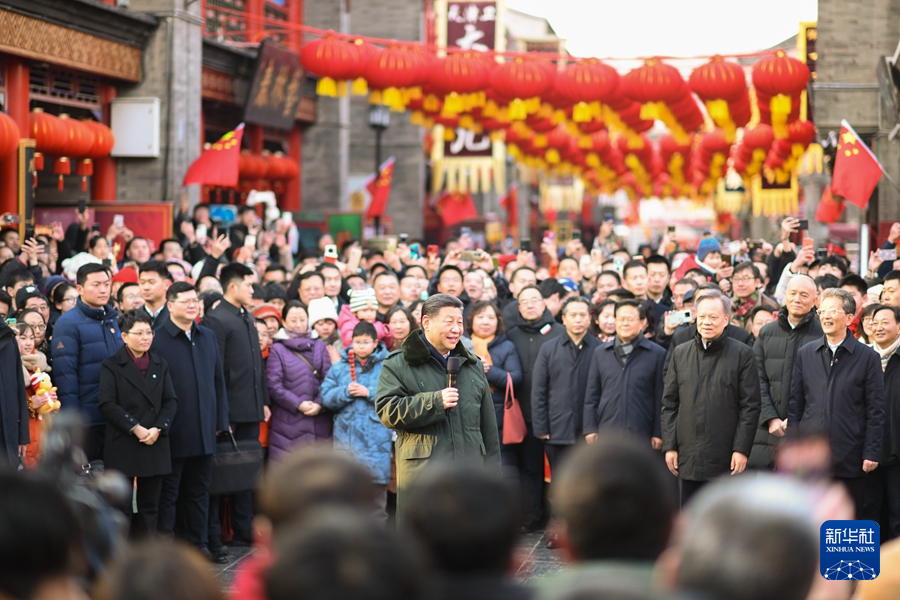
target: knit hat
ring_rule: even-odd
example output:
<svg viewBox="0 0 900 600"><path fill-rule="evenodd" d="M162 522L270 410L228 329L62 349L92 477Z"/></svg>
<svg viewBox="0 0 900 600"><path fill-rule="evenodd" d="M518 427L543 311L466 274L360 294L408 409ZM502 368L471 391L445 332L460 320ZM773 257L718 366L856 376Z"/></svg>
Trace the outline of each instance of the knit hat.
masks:
<svg viewBox="0 0 900 600"><path fill-rule="evenodd" d="M279 325L282 325L282 315L280 310L272 304L265 303L258 306L253 312L254 319L264 319L268 317L275 317L278 321Z"/></svg>
<svg viewBox="0 0 900 600"><path fill-rule="evenodd" d="M49 299L52 295L54 290L59 284L67 282L66 278L61 276L51 276L44 279L43 286L42 290L45 296Z"/></svg>
<svg viewBox="0 0 900 600"><path fill-rule="evenodd" d="M28 299L36 297L47 300L40 290L35 286L29 285L23 287L18 290L15 296L16 307L21 310L25 305Z"/></svg>
<svg viewBox="0 0 900 600"><path fill-rule="evenodd" d="M318 322L324 320L331 320L337 323L338 315L332 300L328 297L324 297L311 300L308 306L309 326L311 328Z"/></svg>
<svg viewBox="0 0 900 600"><path fill-rule="evenodd" d="M567 292L572 292L579 291L579 287L577 283L569 278L557 278L558 283L560 283L565 288Z"/></svg>
<svg viewBox="0 0 900 600"><path fill-rule="evenodd" d="M271 282L264 286L265 292L265 302L270 302L274 299L280 299L286 302L288 301L287 293L283 286L275 282Z"/></svg>
<svg viewBox="0 0 900 600"><path fill-rule="evenodd" d="M701 262L704 261L707 255L712 252L722 252L721 244L713 237L708 237L700 240L697 250L697 257Z"/></svg>
<svg viewBox="0 0 900 600"><path fill-rule="evenodd" d="M125 267L118 271L112 280L113 282L132 283L138 283L139 279L137 270L131 267Z"/></svg>
<svg viewBox="0 0 900 600"><path fill-rule="evenodd" d="M377 308L377 302L375 295L374 289L370 288L363 290L350 290L350 309L353 313L360 309L369 308Z"/></svg>

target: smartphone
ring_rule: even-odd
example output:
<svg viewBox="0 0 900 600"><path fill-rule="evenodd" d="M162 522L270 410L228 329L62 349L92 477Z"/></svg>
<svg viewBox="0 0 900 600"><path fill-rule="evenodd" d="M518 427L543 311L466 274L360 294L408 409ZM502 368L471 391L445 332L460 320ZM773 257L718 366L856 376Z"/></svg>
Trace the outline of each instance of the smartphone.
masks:
<svg viewBox="0 0 900 600"><path fill-rule="evenodd" d="M480 260L483 256L483 252L479 250L473 251L465 251L461 252L460 256L460 260L467 262L472 262Z"/></svg>
<svg viewBox="0 0 900 600"><path fill-rule="evenodd" d="M546 231L543 238L543 243L553 243L555 238L555 234L551 231Z"/></svg>
<svg viewBox="0 0 900 600"><path fill-rule="evenodd" d="M195 233L196 237L198 243L203 244L207 241L208 233L207 227L204 223L197 226Z"/></svg>
<svg viewBox="0 0 900 600"><path fill-rule="evenodd" d="M469 227L461 227L460 230L460 235L463 236L471 236L471 228Z"/></svg>
<svg viewBox="0 0 900 600"><path fill-rule="evenodd" d="M323 255L325 262L332 264L336 263L338 256L337 246L333 244L329 244L325 246Z"/></svg>
<svg viewBox="0 0 900 600"><path fill-rule="evenodd" d="M421 258L421 253L419 244L411 244L410 247L410 256L412 260L417 260Z"/></svg>
<svg viewBox="0 0 900 600"><path fill-rule="evenodd" d="M591 260L598 263L602 262L603 256L603 249L595 248L590 251Z"/></svg>
<svg viewBox="0 0 900 600"><path fill-rule="evenodd" d="M7 326L14 327L18 324L16 318L11 317L6 319Z"/></svg>
<svg viewBox="0 0 900 600"><path fill-rule="evenodd" d="M632 260L637 261L644 261L644 259L643 255L639 255L641 254L637 255L633 255L632 257Z"/></svg>
<svg viewBox="0 0 900 600"><path fill-rule="evenodd" d="M3 224L17 224L21 222L21 216L17 214L6 214L3 218Z"/></svg>
<svg viewBox="0 0 900 600"><path fill-rule="evenodd" d="M35 235L35 229L33 225L26 225L24 235L24 241L33 240ZM43 246L40 246L38 251L39 253L43 252Z"/></svg>
<svg viewBox="0 0 900 600"><path fill-rule="evenodd" d="M685 309L683 310L677 311L670 316L670 322L673 324L679 324L690 323L693 318L693 312L689 309Z"/></svg>
<svg viewBox="0 0 900 600"><path fill-rule="evenodd" d="M876 256L883 261L892 261L897 260L897 249L881 249L876 252Z"/></svg>
<svg viewBox="0 0 900 600"><path fill-rule="evenodd" d="M406 244L407 244L409 235L405 233L401 233L400 235L399 233L399 243Z"/></svg>
<svg viewBox="0 0 900 600"><path fill-rule="evenodd" d="M667 234L670 236L674 235L676 230L676 227L674 226L668 226L667 229Z"/></svg>
<svg viewBox="0 0 900 600"><path fill-rule="evenodd" d="M620 257L616 256L613 260L614 264L614 269L619 272L621 272L624 266L624 260Z"/></svg>
<svg viewBox="0 0 900 600"><path fill-rule="evenodd" d="M87 204L87 200L85 197L81 197L78 201L78 211L80 214L84 214L86 210Z"/></svg>
<svg viewBox="0 0 900 600"><path fill-rule="evenodd" d="M828 257L828 252L827 248L819 248L817 251L817 259L821 261L822 260Z"/></svg>
<svg viewBox="0 0 900 600"><path fill-rule="evenodd" d="M531 242L530 238L522 238L520 242L520 251L525 252L531 252L532 250Z"/></svg>
<svg viewBox="0 0 900 600"><path fill-rule="evenodd" d="M747 242L749 251L752 252L760 248L760 243L758 242L749 241Z"/></svg>
<svg viewBox="0 0 900 600"><path fill-rule="evenodd" d="M427 245L427 255L429 259L436 258L439 256L439 247L436 245Z"/></svg>
<svg viewBox="0 0 900 600"><path fill-rule="evenodd" d="M575 229L573 231L572 229L571 239L574 240L581 240L581 236L582 234L581 230Z"/></svg>
<svg viewBox="0 0 900 600"><path fill-rule="evenodd" d="M91 227L91 231L95 233L99 233L100 231L100 225L98 222L94 222Z"/></svg>
<svg viewBox="0 0 900 600"><path fill-rule="evenodd" d="M120 214L115 214L117 215L114 215L113 223L118 227L124 227L124 216Z"/></svg>
<svg viewBox="0 0 900 600"><path fill-rule="evenodd" d="M248 235L244 238L244 242L243 246L246 247L255 248L257 243L257 235Z"/></svg>
<svg viewBox="0 0 900 600"><path fill-rule="evenodd" d="M397 238L393 237L388 237L385 242L385 251L396 253L397 249Z"/></svg>
<svg viewBox="0 0 900 600"><path fill-rule="evenodd" d="M483 278L483 286L486 290L487 289L491 288L492 284L492 280L489 278Z"/></svg>
<svg viewBox="0 0 900 600"><path fill-rule="evenodd" d="M808 230L808 228L809 224L807 219L801 219L803 220L799 220L798 230L804 230L804 231Z"/></svg>
<svg viewBox="0 0 900 600"><path fill-rule="evenodd" d="M721 256L724 264L729 264L729 265L733 264L733 258L731 254L723 254L725 253L721 254Z"/></svg>
<svg viewBox="0 0 900 600"><path fill-rule="evenodd" d="M814 249L814 243L815 245L814 239L806 237L805 236L802 240L802 248L805 249L809 248L810 249Z"/></svg>

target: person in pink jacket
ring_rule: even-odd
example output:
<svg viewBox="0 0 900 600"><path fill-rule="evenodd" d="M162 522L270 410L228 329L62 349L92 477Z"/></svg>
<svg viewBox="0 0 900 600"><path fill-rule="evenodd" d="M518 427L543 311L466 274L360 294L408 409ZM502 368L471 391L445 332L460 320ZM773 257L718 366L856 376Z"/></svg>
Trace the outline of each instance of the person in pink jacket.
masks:
<svg viewBox="0 0 900 600"><path fill-rule="evenodd" d="M361 321L367 321L374 324L379 340L383 342L388 349L393 345L393 338L389 325L377 321L377 303L374 290L370 287L363 290L350 290L350 305L344 305L338 317L338 326L343 346L348 349L352 344L352 332L357 323Z"/></svg>

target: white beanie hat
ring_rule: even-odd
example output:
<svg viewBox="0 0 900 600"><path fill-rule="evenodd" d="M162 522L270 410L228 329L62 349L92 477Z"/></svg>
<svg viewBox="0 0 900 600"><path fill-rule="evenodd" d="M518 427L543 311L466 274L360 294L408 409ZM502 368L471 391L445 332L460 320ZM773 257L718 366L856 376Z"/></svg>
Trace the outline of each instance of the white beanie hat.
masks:
<svg viewBox="0 0 900 600"><path fill-rule="evenodd" d="M374 289L370 288L367 288L363 290L350 290L350 310L355 313L358 310L366 308L377 308L377 302Z"/></svg>
<svg viewBox="0 0 900 600"><path fill-rule="evenodd" d="M338 319L337 312L331 299L326 297L311 300L307 308L309 317L309 327L311 328L319 321L330 319L337 323Z"/></svg>

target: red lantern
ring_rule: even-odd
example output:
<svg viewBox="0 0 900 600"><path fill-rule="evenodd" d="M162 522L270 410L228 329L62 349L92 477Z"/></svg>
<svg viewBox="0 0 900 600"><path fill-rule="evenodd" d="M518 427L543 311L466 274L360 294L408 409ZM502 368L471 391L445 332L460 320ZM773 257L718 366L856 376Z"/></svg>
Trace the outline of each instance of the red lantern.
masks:
<svg viewBox="0 0 900 600"><path fill-rule="evenodd" d="M816 133L816 128L813 122L797 120L790 124L788 128L789 141L794 144L800 144L804 149L810 145L815 139Z"/></svg>
<svg viewBox="0 0 900 600"><path fill-rule="evenodd" d="M324 37L306 44L301 50L300 59L305 70L320 77L317 85L316 94L333 97L345 95L346 90L339 89L337 82L349 79L356 73L357 65L360 60L360 52L355 45L336 38L333 31L329 31Z"/></svg>
<svg viewBox="0 0 900 600"><path fill-rule="evenodd" d="M108 157L115 144L115 138L110 128L104 124L96 121L86 120L82 120L81 124L91 130L93 134L93 144L86 156L93 159Z"/></svg>
<svg viewBox="0 0 900 600"><path fill-rule="evenodd" d="M483 89L487 82L489 74L487 61L471 53L463 53L450 55L436 60L424 73L428 74L428 83L441 95L446 95L444 107L449 117L464 111L469 108L463 96L481 92L480 104L483 105L485 101Z"/></svg>
<svg viewBox="0 0 900 600"><path fill-rule="evenodd" d="M360 96L366 95L368 91L368 85L365 79L365 76L369 61L379 52L377 47L360 39L355 39L352 44L356 47L358 55L358 59L349 74L348 79L352 79L351 93Z"/></svg>
<svg viewBox="0 0 900 600"><path fill-rule="evenodd" d="M771 145L774 139L774 135L771 125L760 124L755 127L744 131L743 143L753 149L759 148L767 150Z"/></svg>
<svg viewBox="0 0 900 600"><path fill-rule="evenodd" d="M370 87L381 91L380 99L377 95L370 100L389 106L394 110L402 111L405 107L400 89L409 87L418 83L422 64L415 54L409 51L393 46L378 51L369 61L366 71L366 77Z"/></svg>
<svg viewBox="0 0 900 600"><path fill-rule="evenodd" d="M85 126L79 121L72 119L66 114L61 114L59 119L63 126L65 142L62 149L62 154L69 157L83 157L89 154L94 144L94 135L93 130Z"/></svg>
<svg viewBox="0 0 900 600"><path fill-rule="evenodd" d="M624 76L622 81L624 93L636 102L645 103L661 103L671 104L682 98L687 92L687 87L677 68L662 62L657 57L646 61L644 65L633 70Z"/></svg>
<svg viewBox="0 0 900 600"><path fill-rule="evenodd" d="M555 90L561 95L571 101L577 103L573 115L573 120L577 122L584 122L598 116L599 103L608 101L613 95L619 84L620 78L615 69L595 59L587 59L569 67L557 74L555 84Z"/></svg>
<svg viewBox="0 0 900 600"><path fill-rule="evenodd" d="M36 170L44 170L44 154L57 155L61 154L64 141L64 133L58 118L45 112L39 108L35 108L29 114L29 127L28 136L36 141L35 166Z"/></svg>
<svg viewBox="0 0 900 600"><path fill-rule="evenodd" d="M735 102L748 95L745 75L742 67L735 63L726 61L720 56L713 56L709 62L695 69L690 76L689 81L692 91L704 101L723 100L728 103Z"/></svg>
<svg viewBox="0 0 900 600"><path fill-rule="evenodd" d="M547 91L553 83L553 73L533 60L520 57L495 67L490 76L492 87L501 95L511 99L509 116L511 120L523 120L527 114L536 112L540 106L540 95Z"/></svg>
<svg viewBox="0 0 900 600"><path fill-rule="evenodd" d="M806 64L787 55L784 50L778 48L776 52L760 60L753 66L752 77L757 93L761 116L764 122L770 120L773 126L776 138L784 139L788 137L787 126L795 112L794 103L799 103L800 94L805 88L811 74Z"/></svg>
<svg viewBox="0 0 900 600"><path fill-rule="evenodd" d="M5 113L0 112L0 158L6 157L13 154L18 147L20 138L20 132L18 127L14 120Z"/></svg>
<svg viewBox="0 0 900 600"><path fill-rule="evenodd" d="M71 175L71 164L68 158L64 156L55 159L53 166L53 173L58 176L58 190L61 191L64 189L64 175Z"/></svg>
<svg viewBox="0 0 900 600"><path fill-rule="evenodd" d="M726 138L721 129L714 129L714 130L703 135L701 139L701 150L711 154L720 153L727 154L730 148L731 144Z"/></svg>
<svg viewBox="0 0 900 600"><path fill-rule="evenodd" d="M254 154L249 150L245 149L241 151L239 159L239 179L243 181L251 181L265 178L267 173L267 162L261 156Z"/></svg>

